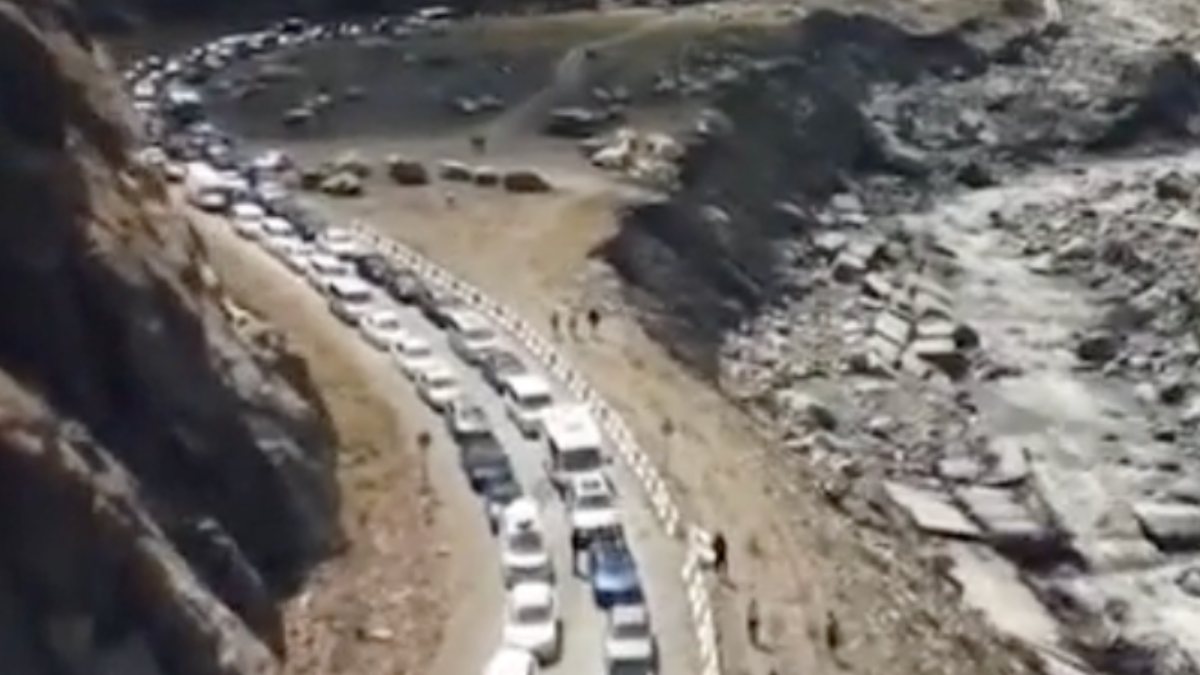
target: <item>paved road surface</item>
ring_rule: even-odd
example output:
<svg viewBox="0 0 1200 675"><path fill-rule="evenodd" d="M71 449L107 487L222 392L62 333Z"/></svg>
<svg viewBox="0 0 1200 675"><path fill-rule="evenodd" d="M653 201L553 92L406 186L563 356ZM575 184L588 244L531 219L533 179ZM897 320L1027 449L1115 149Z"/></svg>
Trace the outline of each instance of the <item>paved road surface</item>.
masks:
<svg viewBox="0 0 1200 675"><path fill-rule="evenodd" d="M430 458L431 480L450 517L469 520L453 524L452 542L467 565L450 571L454 606L441 653L431 672L437 675L473 675L480 672L500 640L503 612L503 590L496 542L489 534L481 503L473 498L458 464L457 451L449 441L440 418L424 410L411 427L422 426L435 434L435 451ZM571 574L569 532L563 505L550 485L542 464L546 456L543 442L526 440L509 420L499 398L474 369L461 362L449 349L444 335L412 307L392 304L412 330L426 337L461 374L465 392L485 408L526 492L535 498L542 507L555 560L559 598L565 628L563 658L544 672L566 675L599 675L602 671L603 612L594 606L587 583ZM662 675L689 675L696 672L696 652L680 570L683 560L683 544L666 538L653 517L635 478L614 460L611 472L617 487L626 534L639 565L662 654ZM246 248L247 258L280 271L280 283L307 284L262 250L236 237L221 218L202 217L197 220L213 235L235 241ZM412 388L393 370L387 377L410 391L397 393L412 400ZM376 355L379 369L392 369L389 357ZM325 304L316 291L307 291L316 307ZM537 363L510 341L531 366ZM358 333L347 327L346 338L358 340ZM556 382L556 394L564 401L567 395Z"/></svg>

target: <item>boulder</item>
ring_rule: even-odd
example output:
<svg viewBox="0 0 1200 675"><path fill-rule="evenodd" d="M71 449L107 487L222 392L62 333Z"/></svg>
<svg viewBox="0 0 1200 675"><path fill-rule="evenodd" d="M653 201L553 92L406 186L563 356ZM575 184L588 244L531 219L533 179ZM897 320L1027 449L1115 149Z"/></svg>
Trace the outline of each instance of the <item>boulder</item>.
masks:
<svg viewBox="0 0 1200 675"><path fill-rule="evenodd" d="M1014 492L1006 489L982 486L965 486L957 489L954 494L969 515L982 526L987 540L999 550L1014 557L1025 559L1050 559L1065 551L1064 538L1059 532L1040 520L1025 506L1019 502Z"/></svg>
<svg viewBox="0 0 1200 675"><path fill-rule="evenodd" d="M551 186L541 174L531 170L515 170L506 173L503 177L503 185L507 191L519 193L541 193L551 191Z"/></svg>
<svg viewBox="0 0 1200 675"><path fill-rule="evenodd" d="M1187 202L1192 194L1192 187L1183 175L1177 172L1173 171L1158 178L1155 182L1155 195L1158 199Z"/></svg>
<svg viewBox="0 0 1200 675"><path fill-rule="evenodd" d="M1176 582L1179 588L1189 595L1200 598L1200 567L1191 567L1186 569L1177 576Z"/></svg>
<svg viewBox="0 0 1200 675"><path fill-rule="evenodd" d="M1106 332L1095 332L1081 338L1077 344L1075 350L1076 356L1081 360L1094 365L1103 364L1111 360L1117 355L1120 346L1118 338L1113 334Z"/></svg>
<svg viewBox="0 0 1200 675"><path fill-rule="evenodd" d="M969 365L969 361L964 353L958 346L953 338L948 337L919 337L910 344L909 351L924 361L934 365L951 378L957 379L965 375Z"/></svg>
<svg viewBox="0 0 1200 675"><path fill-rule="evenodd" d="M387 163L388 176L397 184L406 186L427 185L430 181L429 170L419 161L393 156L388 158Z"/></svg>
<svg viewBox="0 0 1200 675"><path fill-rule="evenodd" d="M1148 538L1163 550L1191 549L1200 546L1200 506L1178 503L1148 502L1137 502L1132 505L1133 513Z"/></svg>

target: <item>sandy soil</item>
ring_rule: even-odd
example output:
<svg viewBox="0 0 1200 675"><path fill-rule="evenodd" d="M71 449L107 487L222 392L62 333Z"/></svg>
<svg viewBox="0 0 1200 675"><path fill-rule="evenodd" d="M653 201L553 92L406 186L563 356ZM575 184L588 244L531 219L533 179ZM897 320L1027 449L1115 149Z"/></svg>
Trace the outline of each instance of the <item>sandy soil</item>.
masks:
<svg viewBox="0 0 1200 675"><path fill-rule="evenodd" d="M343 495L343 525L348 537L348 550L319 570L304 592L285 607L289 654L286 672L296 675L345 673L358 675L424 672L436 653L448 611L446 599L449 570L445 563L456 534L445 527L451 520L422 486L423 472L412 443L419 419L415 401L395 396L395 383L385 380L371 352L333 319L317 296L262 253L239 241L218 222L196 215L195 220L208 245L214 266L231 297L284 332L293 348L305 359L340 439L339 478Z"/></svg>

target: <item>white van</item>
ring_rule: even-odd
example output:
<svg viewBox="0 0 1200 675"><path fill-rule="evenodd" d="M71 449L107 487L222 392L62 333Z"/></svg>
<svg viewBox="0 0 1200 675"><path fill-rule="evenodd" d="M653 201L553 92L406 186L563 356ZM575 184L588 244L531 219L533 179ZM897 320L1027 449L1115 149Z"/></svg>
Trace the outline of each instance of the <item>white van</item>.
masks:
<svg viewBox="0 0 1200 675"><path fill-rule="evenodd" d="M499 650L489 661L483 671L483 675L538 675L539 671L537 660L531 653L526 650L506 645Z"/></svg>
<svg viewBox="0 0 1200 675"><path fill-rule="evenodd" d="M508 414L524 436L536 438L541 431L543 414L553 405L553 395L549 384L544 377L534 373L524 373L511 376L503 382L502 392Z"/></svg>
<svg viewBox="0 0 1200 675"><path fill-rule="evenodd" d="M579 404L558 405L544 413L543 426L550 457L548 469L552 483L561 490L578 478L604 471L603 440L600 430L587 407Z"/></svg>

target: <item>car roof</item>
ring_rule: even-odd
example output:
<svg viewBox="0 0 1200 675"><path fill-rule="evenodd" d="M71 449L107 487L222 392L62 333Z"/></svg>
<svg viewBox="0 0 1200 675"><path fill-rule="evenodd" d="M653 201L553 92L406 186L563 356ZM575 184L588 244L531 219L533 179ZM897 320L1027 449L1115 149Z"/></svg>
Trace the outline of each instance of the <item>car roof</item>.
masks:
<svg viewBox="0 0 1200 675"><path fill-rule="evenodd" d="M506 520L532 520L536 521L539 517L539 511L536 502L531 498L525 497L515 501L508 506L505 512Z"/></svg>
<svg viewBox="0 0 1200 675"><path fill-rule="evenodd" d="M480 314L471 308L454 309L447 313L447 317L459 330L470 330L474 328L490 328L491 324Z"/></svg>
<svg viewBox="0 0 1200 675"><path fill-rule="evenodd" d="M579 449L598 448L602 446L602 435L590 412L586 406L576 404L558 405L546 413L543 422L547 438L561 451L567 451Z"/></svg>
<svg viewBox="0 0 1200 675"><path fill-rule="evenodd" d="M523 373L508 378L507 383L509 388L518 396L530 396L551 393L549 382L542 375L535 373Z"/></svg>
<svg viewBox="0 0 1200 675"><path fill-rule="evenodd" d="M354 277L338 277L329 281L330 288L338 293L373 292L373 287L361 279Z"/></svg>
<svg viewBox="0 0 1200 675"><path fill-rule="evenodd" d="M649 614L647 608L643 605L636 604L634 605L616 605L610 609L610 616L611 622L615 625L639 625L648 623L649 619Z"/></svg>
<svg viewBox="0 0 1200 675"><path fill-rule="evenodd" d="M504 646L496 653L488 663L485 675L524 675L529 672L536 661L534 656L525 650L509 646Z"/></svg>
<svg viewBox="0 0 1200 675"><path fill-rule="evenodd" d="M571 487L576 496L580 496L598 494L611 494L612 491L603 474L599 472L593 472L577 476L572 482Z"/></svg>
<svg viewBox="0 0 1200 675"><path fill-rule="evenodd" d="M348 266L349 264L341 258L331 254L317 251L310 257L310 261L314 264L335 264L339 266Z"/></svg>
<svg viewBox="0 0 1200 675"><path fill-rule="evenodd" d="M514 604L521 606L544 606L552 603L554 599L554 589L549 583L538 581L523 581L514 585L510 592L510 596Z"/></svg>

